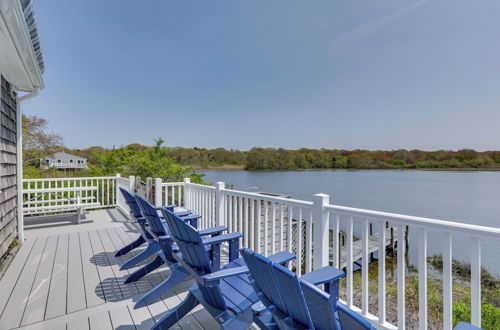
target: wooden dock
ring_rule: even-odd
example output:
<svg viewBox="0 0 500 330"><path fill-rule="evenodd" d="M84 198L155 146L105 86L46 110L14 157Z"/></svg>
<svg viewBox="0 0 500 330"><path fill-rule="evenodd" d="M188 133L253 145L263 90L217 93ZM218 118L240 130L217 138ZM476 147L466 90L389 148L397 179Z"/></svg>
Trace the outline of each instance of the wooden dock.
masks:
<svg viewBox="0 0 500 330"><path fill-rule="evenodd" d="M386 229L386 233L385 236L386 238L384 246L387 248L389 247L393 248L397 240L397 227L391 227ZM368 254L371 255L378 251L379 234L378 232L369 236L368 241ZM362 240L358 239L353 242L353 262L356 263L362 259ZM342 269L346 267L347 251L347 246L343 244L340 248L340 268ZM333 246L330 252L330 260L334 261L333 254Z"/></svg>

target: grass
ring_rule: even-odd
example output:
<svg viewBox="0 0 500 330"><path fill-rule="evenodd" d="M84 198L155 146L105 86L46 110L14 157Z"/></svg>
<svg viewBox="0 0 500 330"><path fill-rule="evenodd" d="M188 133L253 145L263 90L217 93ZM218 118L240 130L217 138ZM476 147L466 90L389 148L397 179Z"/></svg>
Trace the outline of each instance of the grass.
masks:
<svg viewBox="0 0 500 330"><path fill-rule="evenodd" d="M428 259L429 274L437 274L433 277L428 277L427 282L428 314L428 328L437 329L442 329L443 319L443 286L439 275L442 268L442 260L440 256L433 256ZM461 321L470 322L470 265L464 264L454 260L453 265L453 321L454 325ZM500 329L500 279L496 278L483 269L482 274L482 328L487 329ZM406 317L406 326L409 330L418 328L418 297L419 279L415 268L410 266L406 271L407 275L405 283ZM397 324L397 296L396 263L395 257L386 256L386 320L393 324ZM369 312L374 315L378 315L378 264L375 262L369 265ZM355 306L361 306L361 271L353 273L353 302ZM345 279L342 279L340 297L346 300Z"/></svg>

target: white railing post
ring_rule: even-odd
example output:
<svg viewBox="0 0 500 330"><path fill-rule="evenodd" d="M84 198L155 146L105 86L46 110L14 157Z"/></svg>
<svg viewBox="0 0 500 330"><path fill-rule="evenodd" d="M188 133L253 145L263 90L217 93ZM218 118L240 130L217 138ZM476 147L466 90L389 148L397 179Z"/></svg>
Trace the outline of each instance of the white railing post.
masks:
<svg viewBox="0 0 500 330"><path fill-rule="evenodd" d="M116 177L114 181L115 191L115 206L117 205L120 197L120 193L117 180L119 179L117 178L121 178L121 174L120 173L116 173Z"/></svg>
<svg viewBox="0 0 500 330"><path fill-rule="evenodd" d="M329 204L329 195L319 193L319 194L314 195L313 216L313 269L317 269L329 265L329 213L324 207Z"/></svg>
<svg viewBox="0 0 500 330"><path fill-rule="evenodd" d="M225 189L225 183L223 182L217 182L216 185L216 225L219 226L224 226L225 224L224 213L224 209L225 199L223 190Z"/></svg>
<svg viewBox="0 0 500 330"><path fill-rule="evenodd" d="M156 178L155 181L155 188L154 201L155 207L159 207L162 206L162 192L163 194L162 187L162 179L160 178Z"/></svg>
<svg viewBox="0 0 500 330"><path fill-rule="evenodd" d="M190 188L191 188L189 184L190 184L190 178L184 178L183 183L184 181L184 197L183 195L184 203L184 207L188 209L190 208Z"/></svg>
<svg viewBox="0 0 500 330"><path fill-rule="evenodd" d="M132 194L134 194L135 178L134 176L129 176L129 184L128 191Z"/></svg>

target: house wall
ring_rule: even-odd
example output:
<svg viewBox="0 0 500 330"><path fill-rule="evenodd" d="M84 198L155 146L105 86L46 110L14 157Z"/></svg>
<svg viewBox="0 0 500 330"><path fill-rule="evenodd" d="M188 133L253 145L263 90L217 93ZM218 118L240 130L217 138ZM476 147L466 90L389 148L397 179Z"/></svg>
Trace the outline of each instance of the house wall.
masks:
<svg viewBox="0 0 500 330"><path fill-rule="evenodd" d="M0 258L5 254L12 241L17 235L17 167L16 152L17 140L16 99L9 84L2 76L1 81L0 106L0 170Z"/></svg>

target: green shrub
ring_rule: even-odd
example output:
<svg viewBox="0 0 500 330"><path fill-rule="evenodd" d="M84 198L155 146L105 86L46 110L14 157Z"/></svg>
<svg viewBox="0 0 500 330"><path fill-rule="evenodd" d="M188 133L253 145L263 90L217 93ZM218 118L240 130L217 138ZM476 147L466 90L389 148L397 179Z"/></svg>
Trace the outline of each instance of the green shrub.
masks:
<svg viewBox="0 0 500 330"><path fill-rule="evenodd" d="M500 309L490 304L482 304L482 316L481 325L483 329L488 330L495 330L500 329ZM471 315L471 310L468 304L461 302L457 302L453 304L453 321L454 325L455 325L462 321L470 323Z"/></svg>

